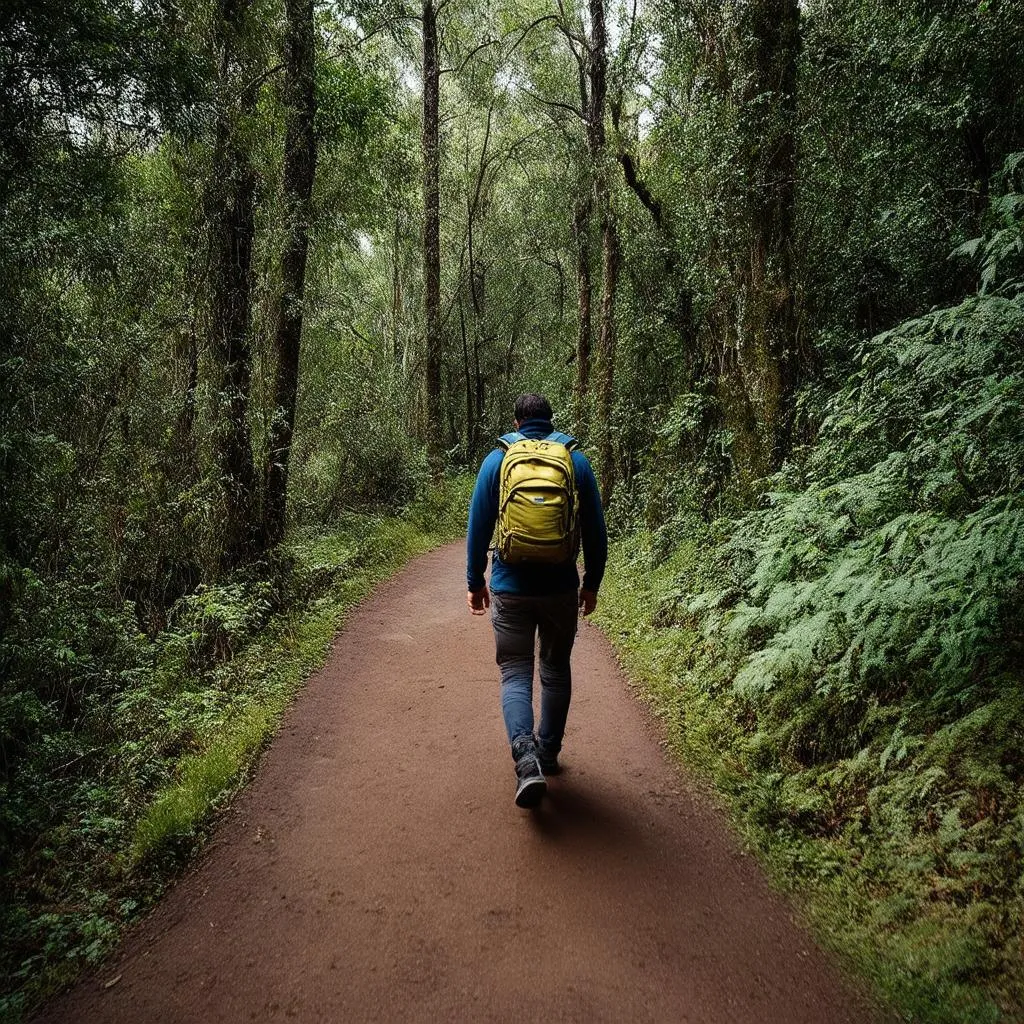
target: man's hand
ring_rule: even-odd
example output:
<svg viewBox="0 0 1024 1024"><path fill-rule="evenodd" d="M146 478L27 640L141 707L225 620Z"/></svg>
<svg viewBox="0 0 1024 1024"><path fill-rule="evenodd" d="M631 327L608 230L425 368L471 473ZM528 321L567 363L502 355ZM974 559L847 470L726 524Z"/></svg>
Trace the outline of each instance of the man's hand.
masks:
<svg viewBox="0 0 1024 1024"><path fill-rule="evenodd" d="M484 615L490 605L490 598L488 589L486 583L479 591L467 591L467 603L472 615Z"/></svg>
<svg viewBox="0 0 1024 1024"><path fill-rule="evenodd" d="M581 589L579 593L579 607L584 617L588 616L595 610L597 602L597 593L586 589Z"/></svg>

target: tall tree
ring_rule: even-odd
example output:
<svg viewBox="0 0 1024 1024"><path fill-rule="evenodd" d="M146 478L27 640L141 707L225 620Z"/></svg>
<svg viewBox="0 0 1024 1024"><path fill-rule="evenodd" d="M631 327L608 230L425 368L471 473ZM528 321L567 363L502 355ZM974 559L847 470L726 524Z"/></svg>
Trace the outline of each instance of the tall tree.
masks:
<svg viewBox="0 0 1024 1024"><path fill-rule="evenodd" d="M315 130L315 33L313 0L285 0L287 23L285 43L285 99L287 122L284 156L283 189L286 230L282 263L282 289L275 336L276 364L273 414L268 434L265 473L264 514L264 544L273 546L283 538L286 515L287 489L298 384L309 237L317 153Z"/></svg>
<svg viewBox="0 0 1024 1024"><path fill-rule="evenodd" d="M576 372L574 386L574 421L576 429L581 431L586 427L592 336L591 311L592 289L590 265L590 225L592 210L592 197L588 186L585 193L578 197L574 206L572 233L576 249L576 269L578 318L576 348Z"/></svg>
<svg viewBox="0 0 1024 1024"><path fill-rule="evenodd" d="M611 201L605 119L608 82L608 43L604 0L589 0L590 26L589 55L589 100L586 125L590 158L594 176L594 195L601 228L602 278L601 316L595 369L596 383L596 435L602 497L605 503L609 503L615 482L613 432L611 427L616 349L615 309L618 278L619 242Z"/></svg>
<svg viewBox="0 0 1024 1024"><path fill-rule="evenodd" d="M250 558L257 541L256 508L256 481L249 422L251 371L252 262L255 222L256 173L241 124L255 113L258 85L244 81L248 63L241 58L248 0L222 0L215 29L220 65L216 132L210 185L212 246L211 285L211 346L217 366L217 420L215 436L224 508L224 535L221 563L227 570Z"/></svg>
<svg viewBox="0 0 1024 1024"><path fill-rule="evenodd" d="M586 153L579 192L573 206L572 235L576 249L577 304L578 312L575 360L576 368L573 395L575 430L582 432L587 428L589 408L588 399L592 366L592 313L591 234L595 203L601 216L604 191L600 184L605 138L604 113L607 88L607 43L603 0L589 0L590 31L588 35L575 11L571 18L560 0L559 28L575 60L579 105L576 111L583 123Z"/></svg>
<svg viewBox="0 0 1024 1024"><path fill-rule="evenodd" d="M606 201L602 225L602 290L601 317L595 373L596 381L596 416L595 431L600 464L600 487L603 501L606 506L610 502L616 479L615 468L614 437L612 426L617 340L615 309L619 270L620 250L618 234L610 204Z"/></svg>
<svg viewBox="0 0 1024 1024"><path fill-rule="evenodd" d="M797 64L800 48L800 12L798 0L759 0L748 7L744 37L748 40L738 97L742 107L740 138L741 158L745 161L742 200L746 208L747 254L737 261L735 324L736 337L724 346L724 411L734 435L734 459L741 487L747 490L782 463L788 441L791 402L799 372L796 323L793 253L797 162L796 130Z"/></svg>
<svg viewBox="0 0 1024 1024"><path fill-rule="evenodd" d="M436 477L443 468L443 444L440 420L442 349L440 299L439 89L440 83L439 45L437 17L439 8L434 0L424 0L422 11L422 118L423 192L424 212L423 255L426 370L425 378L426 440L431 469Z"/></svg>
<svg viewBox="0 0 1024 1024"><path fill-rule="evenodd" d="M467 282L473 326L472 361L466 335L465 316L461 302L459 306L460 325L462 337L466 394L466 452L473 453L477 444L477 430L483 395L484 383L480 371L479 353L480 345L488 340L486 322L487 264L479 255L474 233L479 219L483 218L483 209L487 204L487 178L490 167L497 155L489 152L493 126L496 97L493 93L487 106L484 136L478 161L466 199L466 242ZM467 178L469 178L469 149L467 145Z"/></svg>

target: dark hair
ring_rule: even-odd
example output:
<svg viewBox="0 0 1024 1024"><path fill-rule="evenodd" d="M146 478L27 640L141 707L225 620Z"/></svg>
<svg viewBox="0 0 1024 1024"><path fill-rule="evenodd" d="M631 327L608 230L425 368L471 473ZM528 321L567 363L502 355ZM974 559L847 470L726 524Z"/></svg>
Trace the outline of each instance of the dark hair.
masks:
<svg viewBox="0 0 1024 1024"><path fill-rule="evenodd" d="M516 399L514 407L514 417L516 421L521 423L531 419L551 420L553 415L551 405L545 397L538 394L527 393L521 395Z"/></svg>

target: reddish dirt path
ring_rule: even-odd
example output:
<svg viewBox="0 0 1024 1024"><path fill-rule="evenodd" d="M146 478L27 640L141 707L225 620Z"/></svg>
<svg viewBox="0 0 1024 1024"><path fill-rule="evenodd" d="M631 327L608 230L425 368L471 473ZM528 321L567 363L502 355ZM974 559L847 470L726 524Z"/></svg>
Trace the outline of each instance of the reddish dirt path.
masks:
<svg viewBox="0 0 1024 1024"><path fill-rule="evenodd" d="M711 811L666 762L654 726L630 695L606 642L593 626L582 627L574 662L576 691L563 758L566 767L538 812L524 812L513 806L513 772L501 725L489 621L469 616L463 600L463 547L455 544L419 559L363 604L337 639L329 664L301 693L248 789L226 816L201 863L132 935L115 963L50 1006L43 1020L64 1022L379 1021L783 1022L790 1024L866 1021L872 1014L843 984Z"/></svg>

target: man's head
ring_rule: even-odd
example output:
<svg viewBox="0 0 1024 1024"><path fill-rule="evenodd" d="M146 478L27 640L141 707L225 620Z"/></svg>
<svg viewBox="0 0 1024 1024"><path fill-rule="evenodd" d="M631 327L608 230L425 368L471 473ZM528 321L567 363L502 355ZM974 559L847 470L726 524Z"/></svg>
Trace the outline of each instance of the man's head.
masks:
<svg viewBox="0 0 1024 1024"><path fill-rule="evenodd" d="M540 419L550 421L552 417L552 408L547 399L541 395L531 393L522 394L516 399L514 407L514 418L516 423L520 424L531 419Z"/></svg>

